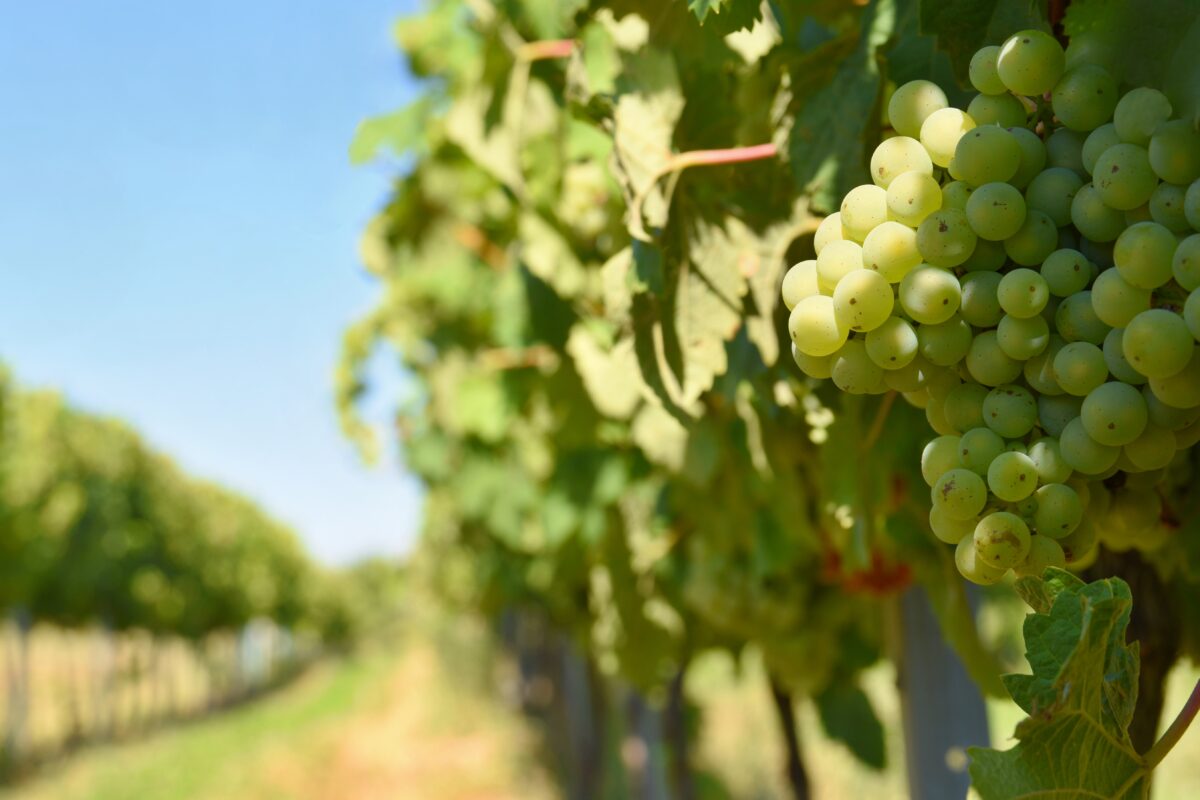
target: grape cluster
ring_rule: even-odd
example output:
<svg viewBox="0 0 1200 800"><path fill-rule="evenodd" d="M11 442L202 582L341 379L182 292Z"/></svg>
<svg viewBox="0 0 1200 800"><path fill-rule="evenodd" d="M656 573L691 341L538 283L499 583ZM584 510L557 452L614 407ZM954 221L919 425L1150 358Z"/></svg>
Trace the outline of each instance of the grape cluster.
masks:
<svg viewBox="0 0 1200 800"><path fill-rule="evenodd" d="M895 134L878 145L869 164L873 184L853 188L814 234L815 258L792 266L782 284L796 362L804 373L857 395L896 391L925 412L937 436L924 450L921 469L932 490L931 528L938 538L957 547L955 559L965 578L989 585L1009 573L1039 573L1048 565L1085 564L1100 542L1117 549L1155 549L1165 539L1159 490L1177 453L1200 440L1200 178L1200 136L1192 124L1174 118L1168 97L1153 88L1134 88L1122 94L1107 70L1065 53L1053 36L1025 30L973 55L969 80L979 92L964 111L951 107L939 86L919 79L896 88L886 108Z"/></svg>

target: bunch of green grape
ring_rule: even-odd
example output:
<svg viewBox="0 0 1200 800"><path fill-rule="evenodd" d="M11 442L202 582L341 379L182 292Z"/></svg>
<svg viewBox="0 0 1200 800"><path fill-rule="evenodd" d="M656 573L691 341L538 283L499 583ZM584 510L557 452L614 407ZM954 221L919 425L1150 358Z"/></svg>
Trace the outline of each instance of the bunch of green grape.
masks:
<svg viewBox="0 0 1200 800"><path fill-rule="evenodd" d="M1100 542L1115 549L1155 549L1167 539L1160 490L1179 454L1200 440L1200 135L1191 122L1175 119L1169 98L1151 87L1121 89L1104 68L1071 56L1047 33L1030 30L978 51L970 63L970 81L979 92L964 111L950 106L941 88L924 80L897 87L887 106L894 135L880 143L869 162L873 184L855 187L815 233L815 258L791 267L782 284L795 360L803 372L856 395L896 391L925 412L937 436L924 450L921 469L932 490L931 528L938 538L957 547L956 561L965 578L994 584L1010 571L1039 573L1049 565L1086 565Z"/></svg>

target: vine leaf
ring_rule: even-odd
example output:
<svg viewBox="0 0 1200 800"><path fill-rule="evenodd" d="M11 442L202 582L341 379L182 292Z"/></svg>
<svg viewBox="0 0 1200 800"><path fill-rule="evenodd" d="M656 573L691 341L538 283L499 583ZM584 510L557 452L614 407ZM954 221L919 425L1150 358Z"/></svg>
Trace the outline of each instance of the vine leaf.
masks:
<svg viewBox="0 0 1200 800"><path fill-rule="evenodd" d="M842 742L863 763L875 769L883 769L886 765L886 748L883 728L865 692L858 686L852 683L839 681L832 684L818 694L814 698L823 729L830 738Z"/></svg>
<svg viewBox="0 0 1200 800"><path fill-rule="evenodd" d="M1042 578L1022 578L1015 588L1034 610L1023 626L1032 675L1005 675L1005 685L1015 702L1030 715L1016 727L1017 746L1005 751L972 747L970 773L981 800L1042 797L1143 798L1148 797L1150 768L1132 745L1127 731L1136 701L1139 664L1137 645L1124 642L1132 603L1129 587L1117 577L1086 584L1069 573L1051 567Z"/></svg>
<svg viewBox="0 0 1200 800"><path fill-rule="evenodd" d="M965 83L971 57L981 46L999 44L1014 32L1026 29L1050 30L1048 25L1036 9L1037 5L1026 0L920 0L920 32L936 36L939 49L948 54L960 80Z"/></svg>
<svg viewBox="0 0 1200 800"><path fill-rule="evenodd" d="M752 27L762 16L763 5L755 0L688 0L688 8L702 25L713 24L723 33L730 33Z"/></svg>

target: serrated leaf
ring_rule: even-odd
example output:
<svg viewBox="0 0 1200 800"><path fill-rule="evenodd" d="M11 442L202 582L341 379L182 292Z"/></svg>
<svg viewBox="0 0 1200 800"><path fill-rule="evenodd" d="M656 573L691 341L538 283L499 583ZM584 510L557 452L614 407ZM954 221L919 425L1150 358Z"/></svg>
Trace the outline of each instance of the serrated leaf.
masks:
<svg viewBox="0 0 1200 800"><path fill-rule="evenodd" d="M883 769L886 765L886 751L883 728L871 705L870 700L860 687L852 684L834 683L814 697L823 729L830 738L843 743L862 763L875 769Z"/></svg>
<svg viewBox="0 0 1200 800"><path fill-rule="evenodd" d="M531 272L554 289L559 296L566 299L578 297L589 287L590 275L567 240L558 231L539 215L531 212L524 212L519 219L519 235L522 242L521 259Z"/></svg>
<svg viewBox="0 0 1200 800"><path fill-rule="evenodd" d="M574 362L592 401L603 415L617 419L628 419L634 411L642 395L642 384L631 338L621 339L607 352L584 327L577 325L572 331L566 347Z"/></svg>
<svg viewBox="0 0 1200 800"><path fill-rule="evenodd" d="M763 4L758 0L688 0L688 8L702 25L713 25L722 33L729 33L750 28L762 15Z"/></svg>
<svg viewBox="0 0 1200 800"><path fill-rule="evenodd" d="M1005 683L1015 701L1031 715L1017 726L1018 745L1006 751L974 747L970 752L972 781L982 800L1046 797L1146 798L1149 790L1149 768L1129 740L1128 727L1136 700L1138 673L1138 647L1124 643L1132 602L1128 586L1116 578L1086 584L1061 570L1049 569L1040 588L1026 579L1019 590L1046 611L1036 611L1025 620L1024 632L1032 674L1006 676Z"/></svg>
<svg viewBox="0 0 1200 800"><path fill-rule="evenodd" d="M920 0L920 29L922 33L936 36L938 48L949 55L956 74L965 83L970 59L979 48L986 45L997 45L1014 32L1025 29L1050 30L1036 5L1026 0Z"/></svg>
<svg viewBox="0 0 1200 800"><path fill-rule="evenodd" d="M389 150L394 156L404 156L419 147L426 132L432 105L428 97L423 97L392 113L366 119L359 123L349 149L351 163L357 165L373 160L382 150Z"/></svg>

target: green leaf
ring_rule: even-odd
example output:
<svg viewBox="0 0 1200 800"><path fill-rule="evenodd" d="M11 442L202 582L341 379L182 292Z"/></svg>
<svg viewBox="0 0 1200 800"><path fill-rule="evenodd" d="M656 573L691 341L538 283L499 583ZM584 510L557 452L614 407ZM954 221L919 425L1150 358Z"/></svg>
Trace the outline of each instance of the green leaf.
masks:
<svg viewBox="0 0 1200 800"><path fill-rule="evenodd" d="M366 119L359 123L349 149L350 162L357 165L371 161L384 149L397 156L405 156L420 146L427 129L432 105L427 95L392 113Z"/></svg>
<svg viewBox="0 0 1200 800"><path fill-rule="evenodd" d="M572 331L566 347L574 362L592 401L602 414L617 419L628 419L633 413L641 397L643 384L640 377L632 338L626 338L619 341L609 350L605 350L592 334L582 325L577 325Z"/></svg>
<svg viewBox="0 0 1200 800"><path fill-rule="evenodd" d="M757 20L761 18L763 5L759 0L688 0L688 7L702 25L711 23L717 26L722 33L730 33L752 27Z"/></svg>
<svg viewBox="0 0 1200 800"><path fill-rule="evenodd" d="M1128 728L1136 700L1138 673L1138 647L1124 643L1132 602L1128 585L1116 578L1086 584L1068 573L1051 568L1042 580L1024 579L1017 588L1036 610L1025 621L1024 634L1032 675L1007 675L1004 681L1013 699L1031 715L1019 724L1015 734L1020 743L1006 752L977 747L970 750L972 781L982 800L1042 797L1147 798L1150 770L1129 739Z"/></svg>
<svg viewBox="0 0 1200 800"><path fill-rule="evenodd" d="M956 74L965 83L970 59L981 46L999 44L1012 33L1026 29L1050 30L1034 3L1024 0L920 0L920 31L937 37L937 47L949 55Z"/></svg>
<svg viewBox="0 0 1200 800"><path fill-rule="evenodd" d="M871 705L870 700L860 687L852 684L835 683L825 689L814 697L821 723L827 735L832 739L844 743L859 761L875 769L883 769L886 765L886 752L883 728Z"/></svg>

